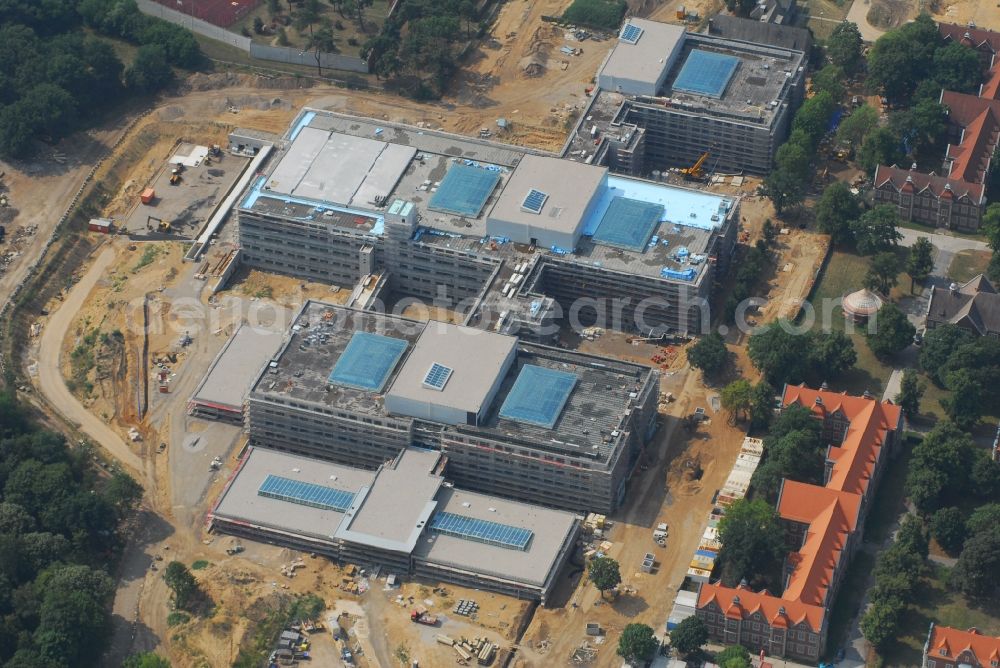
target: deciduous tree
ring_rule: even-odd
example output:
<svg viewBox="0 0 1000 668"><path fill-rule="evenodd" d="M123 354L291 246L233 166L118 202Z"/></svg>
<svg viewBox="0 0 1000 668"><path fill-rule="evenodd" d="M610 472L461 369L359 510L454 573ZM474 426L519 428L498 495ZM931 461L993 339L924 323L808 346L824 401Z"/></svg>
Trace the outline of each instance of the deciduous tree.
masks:
<svg viewBox="0 0 1000 668"><path fill-rule="evenodd" d="M806 332L794 332L794 328L790 323L776 322L769 325L750 337L748 345L748 355L755 368L761 371L773 386L780 386L787 382L795 382L800 381L809 367L811 338Z"/></svg>
<svg viewBox="0 0 1000 668"><path fill-rule="evenodd" d="M749 381L745 379L739 379L730 383L723 388L720 394L720 398L722 406L731 416L734 421L739 421L743 417L749 417L750 410L752 406L752 400L753 388Z"/></svg>
<svg viewBox="0 0 1000 668"><path fill-rule="evenodd" d="M996 577L1000 570L1000 527L993 528L969 537L956 564L951 573L950 579L953 586L970 598L982 600L994 600L1000 589L1000 578Z"/></svg>
<svg viewBox="0 0 1000 668"><path fill-rule="evenodd" d="M708 376L713 376L717 374L724 368L729 357L729 352L721 335L714 331L701 337L688 351L688 359L691 365L701 370Z"/></svg>
<svg viewBox="0 0 1000 668"><path fill-rule="evenodd" d="M866 332L868 344L872 351L877 357L884 358L897 354L912 344L915 333L915 327L909 321L906 316L895 304L887 303L881 307L873 317L874 321L869 323L874 329Z"/></svg>
<svg viewBox="0 0 1000 668"><path fill-rule="evenodd" d="M864 255L871 255L894 248L902 237L898 230L900 220L896 206L882 204L866 212L851 224L851 230L855 239L858 252Z"/></svg>
<svg viewBox="0 0 1000 668"><path fill-rule="evenodd" d="M652 628L647 625L638 623L629 623L623 630L618 642L617 654L629 663L640 663L652 658L658 647L659 643L655 636Z"/></svg>
<svg viewBox="0 0 1000 668"><path fill-rule="evenodd" d="M937 510L933 515L930 522L930 528L931 534L939 545L948 553L954 555L960 553L966 537L965 517L958 507L948 507Z"/></svg>
<svg viewBox="0 0 1000 668"><path fill-rule="evenodd" d="M784 530L772 506L765 501L743 499L732 504L719 524L719 539L722 545L719 557L722 564L722 581L728 586L735 586L744 578L751 581L773 572L776 565L780 564L786 551Z"/></svg>
<svg viewBox="0 0 1000 668"><path fill-rule="evenodd" d="M877 128L879 119L879 112L865 103L853 110L850 115L845 118L838 127L836 136L839 141L846 142L855 150L862 145L870 133Z"/></svg>
<svg viewBox="0 0 1000 668"><path fill-rule="evenodd" d="M690 616L681 621L670 633L671 646L681 654L687 656L698 652L709 641L708 629L702 620L696 616Z"/></svg>
<svg viewBox="0 0 1000 668"><path fill-rule="evenodd" d="M815 207L816 222L820 230L831 235L833 242L837 244L845 244L853 241L853 233L850 225L859 218L861 213L858 199L850 190L849 186L841 181L836 181L825 188Z"/></svg>
<svg viewBox="0 0 1000 668"><path fill-rule="evenodd" d="M903 373L900 386L900 392L895 396L894 400L901 408L908 419L913 419L919 416L919 409L920 401L925 390L925 384L920 380L916 371L911 369L906 369Z"/></svg>
<svg viewBox="0 0 1000 668"><path fill-rule="evenodd" d="M591 560L588 569L588 578L601 593L602 597L606 591L613 589L621 582L620 568L618 562L608 557L598 557Z"/></svg>
<svg viewBox="0 0 1000 668"><path fill-rule="evenodd" d="M173 593L175 608L184 609L189 605L198 591L198 584L194 577L185 565L178 561L172 561L167 566L164 573L164 580Z"/></svg>
<svg viewBox="0 0 1000 668"><path fill-rule="evenodd" d="M911 293L915 283L923 284L931 274L934 268L934 248L927 237L919 237L912 247L911 245L905 269L911 278Z"/></svg>
<svg viewBox="0 0 1000 668"><path fill-rule="evenodd" d="M875 254L871 259L871 263L863 281L866 288L888 295L893 287L898 283L898 275L900 271L899 261L895 253L891 251L883 251Z"/></svg>
<svg viewBox="0 0 1000 668"><path fill-rule="evenodd" d="M851 22L844 21L836 26L827 42L827 53L832 63L842 68L846 73L853 74L862 62L862 50L863 40L857 25Z"/></svg>

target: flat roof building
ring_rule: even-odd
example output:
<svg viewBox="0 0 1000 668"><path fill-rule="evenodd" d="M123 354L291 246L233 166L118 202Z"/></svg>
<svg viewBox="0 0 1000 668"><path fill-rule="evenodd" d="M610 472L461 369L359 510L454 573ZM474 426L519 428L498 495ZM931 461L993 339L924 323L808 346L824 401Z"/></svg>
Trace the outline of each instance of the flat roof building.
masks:
<svg viewBox="0 0 1000 668"><path fill-rule="evenodd" d="M252 382L282 344L284 332L242 323L213 361L188 404L188 412L197 416L224 420L242 424L244 405Z"/></svg>
<svg viewBox="0 0 1000 668"><path fill-rule="evenodd" d="M465 324L548 342L557 328L551 327L577 298L599 296L610 305L613 299L625 304L623 322L606 326L633 331L689 334L702 332L710 319L707 304L717 277L726 272L737 234L739 200L608 173L608 167L594 164L575 152L565 157L431 131L306 109L295 121L265 171L250 186L238 205L240 257L249 266L348 287L371 281L385 285L385 294L433 301L457 309ZM653 301L638 315L634 308L645 301Z"/></svg>
<svg viewBox="0 0 1000 668"><path fill-rule="evenodd" d="M684 32L682 28L639 19L630 19L597 77L598 86L572 140L571 149L585 153L592 164L607 165L612 171L639 177L676 167L691 167L704 152L709 154L705 171L769 173L777 149L787 136L791 118L804 96L806 54L802 46L788 47L771 41L766 34L753 42L743 39L752 33L744 29L735 39L712 32L705 34Z"/></svg>
<svg viewBox="0 0 1000 668"><path fill-rule="evenodd" d="M457 489L440 475L445 459L437 452L408 448L373 471L350 467L261 448L250 448L209 515L213 530L276 543L346 561L382 567L402 575L454 583L545 602L575 546L581 522L573 514Z"/></svg>
<svg viewBox="0 0 1000 668"><path fill-rule="evenodd" d="M687 33L684 26L664 23L638 18L629 18L623 26L616 44L607 58L598 76L598 85L601 89L633 95L656 95L662 86L668 72L674 63L678 45L682 44Z"/></svg>
<svg viewBox="0 0 1000 668"><path fill-rule="evenodd" d="M516 337L432 321L428 322L308 301L297 316L282 347L252 385L247 421L252 444L286 450L355 466L375 468L413 444L447 454L449 477L465 486L534 503L577 510L610 511L623 500L634 463L656 427L659 375L648 367L519 341Z"/></svg>

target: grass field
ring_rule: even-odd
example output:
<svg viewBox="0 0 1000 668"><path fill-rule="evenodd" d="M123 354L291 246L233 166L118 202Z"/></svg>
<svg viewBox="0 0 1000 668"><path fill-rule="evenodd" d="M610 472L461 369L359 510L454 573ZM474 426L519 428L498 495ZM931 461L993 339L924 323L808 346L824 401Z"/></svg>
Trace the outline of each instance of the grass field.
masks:
<svg viewBox="0 0 1000 668"><path fill-rule="evenodd" d="M985 273L991 258L991 252L983 250L964 250L955 254L949 267L948 272L948 278L959 283L963 283L968 281L979 274Z"/></svg>
<svg viewBox="0 0 1000 668"><path fill-rule="evenodd" d="M939 234L956 237L985 242L986 238L982 235L966 233L942 228L936 228L911 221L901 220L898 226L927 234Z"/></svg>
<svg viewBox="0 0 1000 668"><path fill-rule="evenodd" d="M846 18L851 4L851 0L843 0L839 2L828 0L807 0L800 5L808 16L807 26L813 32L814 38L818 43L823 43L827 40L838 23Z"/></svg>
<svg viewBox="0 0 1000 668"><path fill-rule="evenodd" d="M330 22L338 51L348 55L359 55L363 44L371 37L377 34L385 21L390 4L388 0L374 0L373 4L363 11L365 29L362 33L354 15L341 16L327 1L320 4L321 22ZM254 42L265 44L275 44L277 31L271 28L272 18L266 3L262 3L244 18L228 28L231 32L240 33L246 31ZM284 28L291 47L298 48L304 47L308 39L308 29L303 29L301 33L295 28L293 23ZM254 17L260 17L269 31L264 34L256 34L253 30ZM279 16L288 15L288 4L281 2Z"/></svg>
<svg viewBox="0 0 1000 668"><path fill-rule="evenodd" d="M871 352L863 332L863 327L850 327L855 331L849 331L840 306L830 309L826 300L835 300L862 287L863 278L869 266L869 259L852 253L834 251L824 270L813 298L813 305L817 312L816 328L823 328L827 323L833 331L846 331L853 341L857 356L855 367L831 383L837 390L845 390L853 394L860 394L867 390L879 397L893 369L879 360ZM909 279L902 276L900 285L909 286ZM829 318L822 315L829 311Z"/></svg>

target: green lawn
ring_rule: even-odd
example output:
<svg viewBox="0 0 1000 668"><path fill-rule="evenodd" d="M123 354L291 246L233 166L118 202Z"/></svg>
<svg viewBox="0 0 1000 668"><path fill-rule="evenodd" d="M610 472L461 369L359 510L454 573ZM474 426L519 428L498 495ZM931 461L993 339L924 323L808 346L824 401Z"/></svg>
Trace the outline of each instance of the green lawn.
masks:
<svg viewBox="0 0 1000 668"><path fill-rule="evenodd" d="M964 250L955 254L947 272L949 279L963 284L979 274L985 273L991 258L991 252L983 250Z"/></svg>
<svg viewBox="0 0 1000 668"><path fill-rule="evenodd" d="M930 623L964 629L974 626L987 635L1000 635L1000 602L987 603L984 607L972 606L958 593L949 589L945 583L949 569L930 563L928 576L921 579L914 599L916 603L909 606L904 614L901 635L884 655L886 665L920 665L923 647Z"/></svg>
<svg viewBox="0 0 1000 668"><path fill-rule="evenodd" d="M875 545L880 545L886 541L896 521L904 509L904 488L912 449L920 438L910 434L906 434L903 446L898 452L895 458L890 461L877 490L865 525L864 540Z"/></svg>
<svg viewBox="0 0 1000 668"><path fill-rule="evenodd" d="M869 265L868 258L851 253L834 250L824 270L812 300L816 313L816 328L822 328L827 323L832 330L845 332L848 328L840 306L830 308L824 300L834 300L861 288L863 279ZM855 367L834 381L829 381L834 388L854 394L860 394L867 390L879 397L893 368L878 360L871 351L863 333L863 326L852 326L853 332L847 332L853 341L858 358ZM908 285L907 278L902 284Z"/></svg>

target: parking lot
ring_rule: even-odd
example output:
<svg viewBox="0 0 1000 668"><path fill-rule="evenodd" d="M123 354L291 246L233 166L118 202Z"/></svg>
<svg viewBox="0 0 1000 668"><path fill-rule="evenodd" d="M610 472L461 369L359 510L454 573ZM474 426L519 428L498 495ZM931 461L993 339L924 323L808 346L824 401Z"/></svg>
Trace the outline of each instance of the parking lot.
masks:
<svg viewBox="0 0 1000 668"><path fill-rule="evenodd" d="M217 203L221 202L248 164L250 159L220 151L216 154L210 147L181 143L170 158L160 168L144 191L151 188L154 194L148 204L138 197L123 224L133 239L193 239L212 213Z"/></svg>

